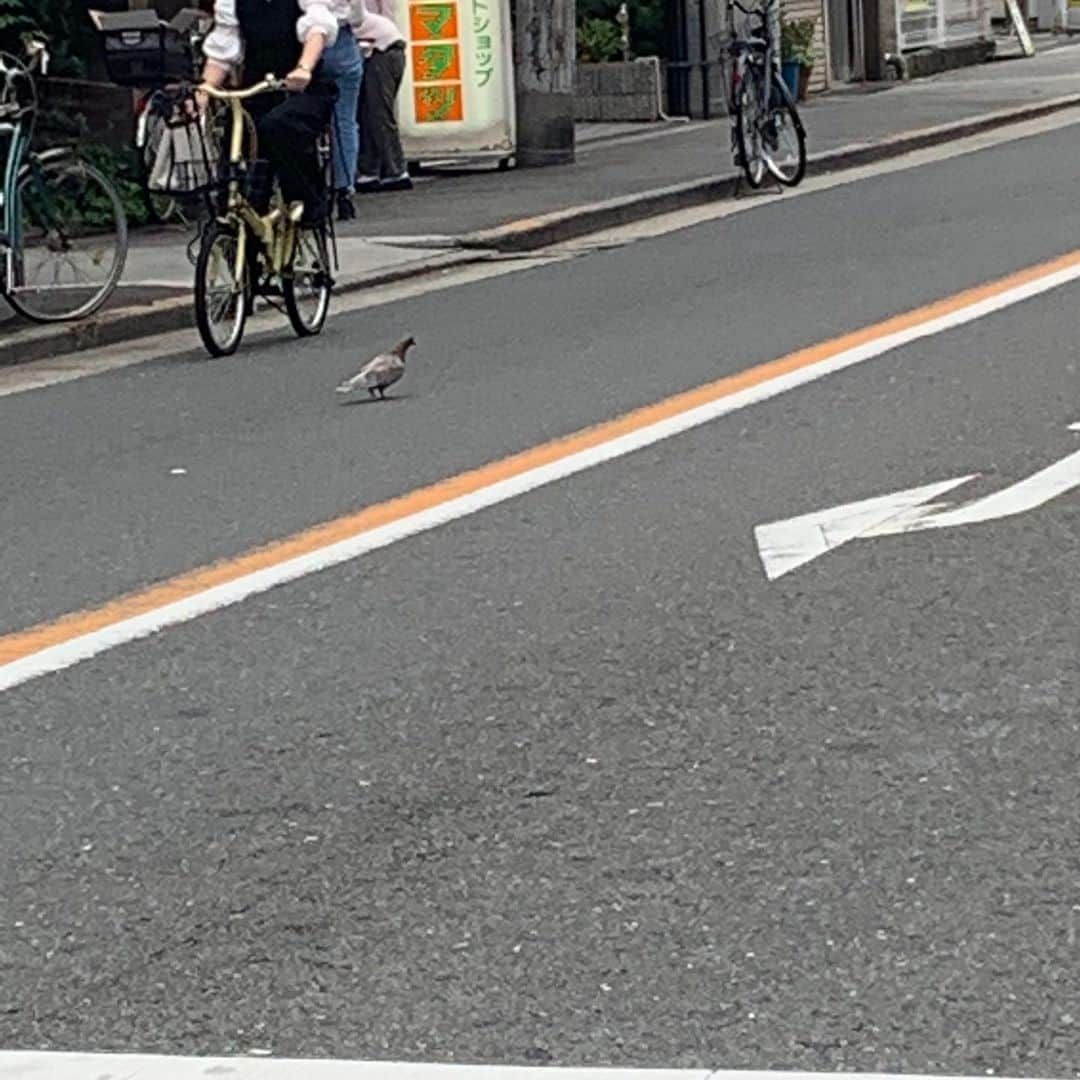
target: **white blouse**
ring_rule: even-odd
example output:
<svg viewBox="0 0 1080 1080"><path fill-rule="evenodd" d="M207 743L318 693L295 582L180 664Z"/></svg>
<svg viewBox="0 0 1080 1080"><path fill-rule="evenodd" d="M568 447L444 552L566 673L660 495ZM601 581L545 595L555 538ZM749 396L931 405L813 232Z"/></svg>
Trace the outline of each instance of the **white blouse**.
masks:
<svg viewBox="0 0 1080 1080"><path fill-rule="evenodd" d="M368 5L374 5L377 0L351 0L351 22L362 51L368 56L373 51L383 52L396 42L405 40L393 19L373 11Z"/></svg>
<svg viewBox="0 0 1080 1080"><path fill-rule="evenodd" d="M203 51L206 57L222 67L231 69L242 62L244 54L243 40L236 12L236 0L215 0L213 29L203 42ZM319 33L325 36L327 47L333 45L337 38L339 25L348 20L350 8L349 0L297 0L302 13L297 22L297 40L305 44L313 33Z"/></svg>

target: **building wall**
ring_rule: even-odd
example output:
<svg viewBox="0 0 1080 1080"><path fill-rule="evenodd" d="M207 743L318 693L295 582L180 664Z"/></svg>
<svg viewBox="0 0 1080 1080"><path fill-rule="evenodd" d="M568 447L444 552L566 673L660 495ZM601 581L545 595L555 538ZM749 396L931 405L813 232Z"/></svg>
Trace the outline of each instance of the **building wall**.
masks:
<svg viewBox="0 0 1080 1080"><path fill-rule="evenodd" d="M782 0L781 9L784 17L790 20L812 18L816 20L814 45L814 61L809 88L811 92L818 92L828 88L830 81L826 35L825 0Z"/></svg>
<svg viewBox="0 0 1080 1080"><path fill-rule="evenodd" d="M991 11L991 0L881 0L881 17L883 34L888 28L894 50L898 49L906 52L922 48L942 49L970 45L975 42L992 40Z"/></svg>

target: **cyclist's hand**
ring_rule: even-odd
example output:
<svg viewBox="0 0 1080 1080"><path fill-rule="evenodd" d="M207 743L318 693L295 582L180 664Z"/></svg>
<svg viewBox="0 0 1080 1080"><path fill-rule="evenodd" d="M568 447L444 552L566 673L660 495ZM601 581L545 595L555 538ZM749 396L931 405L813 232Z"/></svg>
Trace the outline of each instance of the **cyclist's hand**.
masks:
<svg viewBox="0 0 1080 1080"><path fill-rule="evenodd" d="M290 91L296 93L302 92L307 89L311 82L312 77L311 72L299 67L286 74L285 81L286 88Z"/></svg>

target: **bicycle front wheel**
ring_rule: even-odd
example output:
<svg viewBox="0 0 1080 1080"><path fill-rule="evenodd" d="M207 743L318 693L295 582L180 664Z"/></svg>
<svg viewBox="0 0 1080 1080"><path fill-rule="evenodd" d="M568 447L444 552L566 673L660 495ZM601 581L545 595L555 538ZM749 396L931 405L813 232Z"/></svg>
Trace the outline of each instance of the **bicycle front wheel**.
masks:
<svg viewBox="0 0 1080 1080"><path fill-rule="evenodd" d="M301 337L314 336L321 332L329 310L332 281L325 225L301 229L297 236L291 273L285 275L282 281L283 296L287 313L296 334Z"/></svg>
<svg viewBox="0 0 1080 1080"><path fill-rule="evenodd" d="M7 288L7 299L16 311L35 322L48 323L83 318L98 310L113 292L123 271L127 252L127 223L120 199L112 184L96 168L78 159L64 158L46 161L31 160L20 177L16 189L18 233L13 249L12 272Z"/></svg>
<svg viewBox="0 0 1080 1080"><path fill-rule="evenodd" d="M806 168L806 140L805 131L791 94L779 72L774 71L772 76L773 88L772 106L763 136L763 156L769 172L784 186L794 187L803 179Z"/></svg>
<svg viewBox="0 0 1080 1080"><path fill-rule="evenodd" d="M238 257L239 243L237 230L215 222L204 231L196 261L195 276L195 306L196 322L203 344L212 357L223 357L234 353L241 342L249 309L248 273L246 263L240 266Z"/></svg>
<svg viewBox="0 0 1080 1080"><path fill-rule="evenodd" d="M766 120L767 96L763 63L740 58L735 69L732 101L737 153L748 184L753 189L760 188L767 170L764 153L763 132Z"/></svg>

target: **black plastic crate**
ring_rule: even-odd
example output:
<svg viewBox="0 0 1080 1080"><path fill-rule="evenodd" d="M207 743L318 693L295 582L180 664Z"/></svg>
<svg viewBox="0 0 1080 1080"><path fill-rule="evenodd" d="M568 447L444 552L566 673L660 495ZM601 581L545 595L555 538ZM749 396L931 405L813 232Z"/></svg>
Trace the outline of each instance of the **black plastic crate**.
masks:
<svg viewBox="0 0 1080 1080"><path fill-rule="evenodd" d="M102 38L106 71L111 82L123 86L151 88L193 78L195 65L188 39L177 25L161 21L152 10L111 13L90 12Z"/></svg>
<svg viewBox="0 0 1080 1080"><path fill-rule="evenodd" d="M172 28L167 26L154 29L110 31L103 34L106 68L110 81L122 86L149 87L191 78L193 73L192 59L183 37Z"/></svg>

